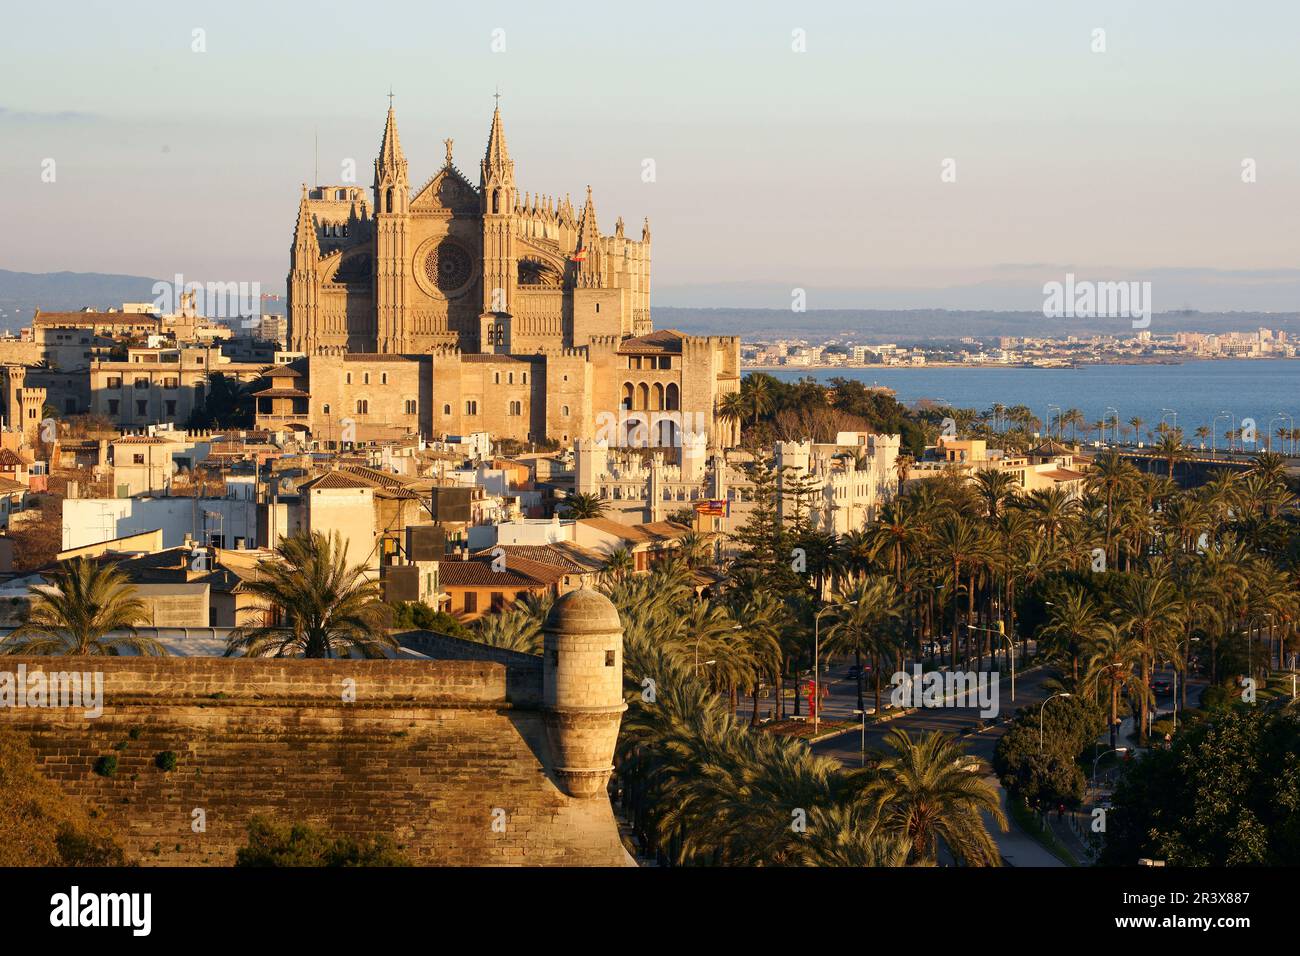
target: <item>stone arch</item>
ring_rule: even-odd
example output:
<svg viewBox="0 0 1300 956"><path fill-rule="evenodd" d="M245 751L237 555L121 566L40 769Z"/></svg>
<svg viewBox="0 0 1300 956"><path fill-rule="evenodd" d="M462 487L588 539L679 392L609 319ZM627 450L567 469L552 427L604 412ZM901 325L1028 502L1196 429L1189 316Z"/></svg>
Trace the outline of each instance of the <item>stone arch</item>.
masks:
<svg viewBox="0 0 1300 956"><path fill-rule="evenodd" d="M649 397L650 393L648 384L642 381L637 388L637 403L634 407L641 409L645 409L649 408Z"/></svg>
<svg viewBox="0 0 1300 956"><path fill-rule="evenodd" d="M663 383L655 383L653 387L653 404L651 407L655 410L663 410L665 407L665 393Z"/></svg>
<svg viewBox="0 0 1300 956"><path fill-rule="evenodd" d="M666 388L665 395L665 409L675 411L680 409L680 397L679 386L675 383L669 383Z"/></svg>
<svg viewBox="0 0 1300 956"><path fill-rule="evenodd" d="M634 391L634 386L629 382L623 384L622 395L623 407L628 410L633 409Z"/></svg>

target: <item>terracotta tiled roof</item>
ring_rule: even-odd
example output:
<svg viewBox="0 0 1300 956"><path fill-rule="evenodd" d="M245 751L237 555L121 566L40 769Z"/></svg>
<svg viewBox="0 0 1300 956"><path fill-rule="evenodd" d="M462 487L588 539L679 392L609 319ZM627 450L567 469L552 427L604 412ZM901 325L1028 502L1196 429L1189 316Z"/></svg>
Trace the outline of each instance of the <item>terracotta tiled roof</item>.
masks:
<svg viewBox="0 0 1300 956"><path fill-rule="evenodd" d="M374 489L377 484L340 470L326 472L299 485L299 491L318 490Z"/></svg>
<svg viewBox="0 0 1300 956"><path fill-rule="evenodd" d="M3 447L0 451L0 466L4 466L21 467L30 463L20 455L11 449Z"/></svg>
<svg viewBox="0 0 1300 956"><path fill-rule="evenodd" d="M527 561L556 568L567 574L589 573L603 569L605 562L603 558L595 553L567 542L545 545L501 545L497 546L506 553L508 563ZM476 552L476 557L490 558L496 547Z"/></svg>
<svg viewBox="0 0 1300 956"><path fill-rule="evenodd" d="M644 543L653 540L652 536L640 530L635 526L626 525L607 518L585 518L578 519L578 523L617 537L633 543Z"/></svg>
<svg viewBox="0 0 1300 956"><path fill-rule="evenodd" d="M1048 471L1042 472L1043 475L1056 481L1067 481L1080 479L1086 477L1085 473L1063 468L1057 468Z"/></svg>
<svg viewBox="0 0 1300 956"><path fill-rule="evenodd" d="M302 390L291 388L270 388L254 393L254 397L261 398L310 398L310 393Z"/></svg>
<svg viewBox="0 0 1300 956"><path fill-rule="evenodd" d="M127 435L115 440L111 443L115 445L124 444L165 445L172 443L165 439L154 436L142 435Z"/></svg>
<svg viewBox="0 0 1300 956"><path fill-rule="evenodd" d="M33 320L34 325L61 326L71 324L87 325L92 324L104 324L125 325L148 324L161 325L161 317L146 313L100 312L96 311L84 312L80 311L68 312L44 312L38 310Z"/></svg>
<svg viewBox="0 0 1300 956"><path fill-rule="evenodd" d="M358 464L348 464L341 466L340 470L346 472L362 479L387 488L395 489L408 487L412 482L392 473Z"/></svg>
<svg viewBox="0 0 1300 956"><path fill-rule="evenodd" d="M507 557L505 569L500 571L493 570L492 559L451 560L439 562L438 569L439 584L443 587L467 587L527 589L537 589L557 583L565 573L562 569L521 558L511 559Z"/></svg>
<svg viewBox="0 0 1300 956"><path fill-rule="evenodd" d="M626 339L621 342L618 349L619 354L625 354L629 352L660 352L681 353L684 334L674 329L664 329L655 331L642 336Z"/></svg>
<svg viewBox="0 0 1300 956"><path fill-rule="evenodd" d="M686 535L692 530L688 526L669 521L660 521L640 524L635 527L658 538L676 540Z"/></svg>

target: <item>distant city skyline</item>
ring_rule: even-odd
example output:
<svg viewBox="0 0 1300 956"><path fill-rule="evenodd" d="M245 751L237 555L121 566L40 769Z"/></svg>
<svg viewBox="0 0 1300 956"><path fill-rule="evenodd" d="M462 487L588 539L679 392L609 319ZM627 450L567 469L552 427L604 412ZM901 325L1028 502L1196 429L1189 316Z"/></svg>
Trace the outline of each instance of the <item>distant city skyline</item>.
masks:
<svg viewBox="0 0 1300 956"><path fill-rule="evenodd" d="M283 288L299 182L339 183L347 159L368 188L391 86L414 185L436 173L450 136L460 168L476 172L498 86L521 190L567 188L576 203L590 180L604 232L649 215L654 231L654 305L788 308L793 289L805 289L808 308L910 308L1033 309L1042 305L1041 285L1070 271L1098 280L1150 279L1156 308L1295 310L1300 302L1300 162L1300 77L1291 60L1300 11L1283 3L1252 4L1248 15L1212 3L920 4L890 6L754 4L740 13L675 3L616 9L577 23L519 3L478 11L393 2L365 8L326 2L313 14L240 2L196 8L150 3L81 10L75 17L27 6L6 13L1 43L0 180L8 198L0 268L33 272L71 271L260 282L271 292ZM41 181L46 159L55 160L55 182ZM1093 52L1095 29L1105 30L1105 53ZM1242 182L1245 161L1254 161L1255 182ZM654 160L654 182L642 181L646 160ZM192 52L198 29L206 52Z"/></svg>

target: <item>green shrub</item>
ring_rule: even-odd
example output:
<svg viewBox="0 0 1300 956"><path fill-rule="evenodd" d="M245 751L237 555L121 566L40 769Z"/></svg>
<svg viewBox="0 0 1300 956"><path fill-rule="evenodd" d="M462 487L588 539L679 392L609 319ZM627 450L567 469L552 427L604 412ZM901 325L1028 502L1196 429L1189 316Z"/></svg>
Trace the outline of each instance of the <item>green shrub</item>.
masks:
<svg viewBox="0 0 1300 956"><path fill-rule="evenodd" d="M116 755L107 755L99 757L94 766L94 772L102 777L111 778L116 774L118 763L118 759Z"/></svg>
<svg viewBox="0 0 1300 956"><path fill-rule="evenodd" d="M157 767L165 772L169 772L175 769L177 765L177 756L175 752L169 750L158 753L155 758L155 763Z"/></svg>
<svg viewBox="0 0 1300 956"><path fill-rule="evenodd" d="M335 836L305 824L277 824L265 817L255 816L248 823L248 844L237 850L236 867L358 867L407 866L411 864L390 837L382 835L365 842L359 842L349 837Z"/></svg>

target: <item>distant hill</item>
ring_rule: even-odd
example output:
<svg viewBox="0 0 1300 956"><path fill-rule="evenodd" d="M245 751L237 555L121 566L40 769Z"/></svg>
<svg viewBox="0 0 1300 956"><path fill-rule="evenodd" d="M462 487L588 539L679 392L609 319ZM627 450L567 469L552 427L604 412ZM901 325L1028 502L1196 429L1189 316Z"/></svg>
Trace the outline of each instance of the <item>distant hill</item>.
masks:
<svg viewBox="0 0 1300 956"><path fill-rule="evenodd" d="M970 338L990 340L1000 336L1061 337L1071 335L1109 334L1127 336L1134 334L1130 319L1045 319L1041 312L1019 311L962 311L935 309L899 310L812 310L801 313L777 309L652 307L652 316L656 328L675 328L691 334L740 335L748 340L779 336L824 338L846 333L859 341L910 343ZM1158 337L1180 331L1222 332L1254 331L1262 327L1287 332L1289 336L1300 335L1300 313L1238 312L1202 312L1188 310L1153 314L1149 330Z"/></svg>
<svg viewBox="0 0 1300 956"><path fill-rule="evenodd" d="M0 270L0 327L14 330L30 325L36 308L48 311L70 311L89 306L100 309L120 307L123 302L151 301L154 297L153 286L159 280L137 276L74 272L28 273Z"/></svg>
<svg viewBox="0 0 1300 956"><path fill-rule="evenodd" d="M734 308L700 308L653 306L653 317L656 328L676 328L692 334L741 335L748 339L778 336L823 338L846 333L858 340L912 342L955 340L965 337L988 340L1001 336L1052 336L1133 333L1128 319L1045 319L1041 312L1020 311L920 309L908 310L812 310L800 313L778 309ZM0 329L16 330L29 325L36 308L48 311L119 307L124 302L151 301L156 279L138 276L72 272L28 273L0 270ZM1261 327L1284 330L1300 337L1300 313L1182 311L1155 313L1149 330L1155 335L1167 335L1175 331L1252 331Z"/></svg>

